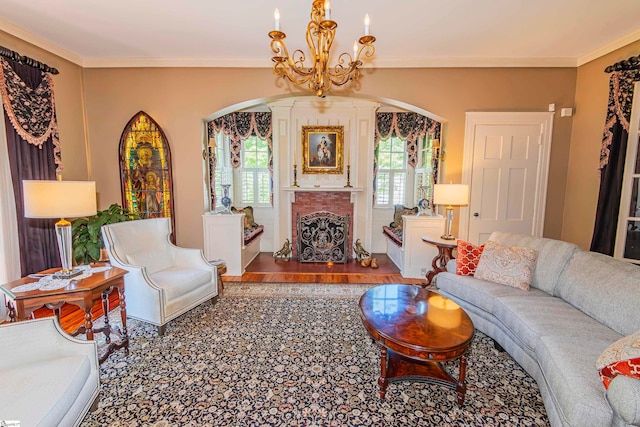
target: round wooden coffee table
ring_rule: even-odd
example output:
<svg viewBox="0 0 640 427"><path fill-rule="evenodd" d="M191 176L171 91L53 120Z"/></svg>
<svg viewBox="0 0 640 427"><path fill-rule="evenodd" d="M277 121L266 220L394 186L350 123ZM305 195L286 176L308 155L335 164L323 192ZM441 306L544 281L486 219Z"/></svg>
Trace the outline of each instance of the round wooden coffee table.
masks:
<svg viewBox="0 0 640 427"><path fill-rule="evenodd" d="M467 313L452 301L438 294L415 285L388 284L372 288L360 298L361 317L365 327L373 339L381 345L380 376L378 380L380 398L384 399L389 382L406 381L418 381L432 383L448 387L456 390L458 404L463 405L466 391L466 356L474 336L474 326ZM443 366L442 362L459 359L459 375L456 380Z"/></svg>

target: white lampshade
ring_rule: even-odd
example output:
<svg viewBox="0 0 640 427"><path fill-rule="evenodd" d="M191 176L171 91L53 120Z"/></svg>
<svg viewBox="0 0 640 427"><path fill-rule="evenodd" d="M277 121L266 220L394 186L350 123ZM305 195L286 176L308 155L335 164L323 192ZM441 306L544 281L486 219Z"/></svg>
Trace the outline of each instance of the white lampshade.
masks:
<svg viewBox="0 0 640 427"><path fill-rule="evenodd" d="M468 185L462 184L435 184L433 196L434 203L440 205L467 205L469 198L469 189Z"/></svg>
<svg viewBox="0 0 640 427"><path fill-rule="evenodd" d="M67 181L45 180L23 180L24 216L28 218L74 218L95 215L97 211L95 181Z"/></svg>

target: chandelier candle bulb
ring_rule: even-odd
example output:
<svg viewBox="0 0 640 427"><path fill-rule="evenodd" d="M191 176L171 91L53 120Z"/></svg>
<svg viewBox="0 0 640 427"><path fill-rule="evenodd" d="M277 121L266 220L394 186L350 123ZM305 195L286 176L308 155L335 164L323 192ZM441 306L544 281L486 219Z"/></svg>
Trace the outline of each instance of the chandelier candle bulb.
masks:
<svg viewBox="0 0 640 427"><path fill-rule="evenodd" d="M330 7L330 1L328 0L326 0L324 4L325 14L325 20L330 20L330 16L331 12Z"/></svg>
<svg viewBox="0 0 640 427"><path fill-rule="evenodd" d="M357 42L356 40L353 45L353 61L355 62L357 58L358 47Z"/></svg>
<svg viewBox="0 0 640 427"><path fill-rule="evenodd" d="M365 36L371 35L370 34L370 19L368 14L365 14L364 23L365 26L364 31Z"/></svg>
<svg viewBox="0 0 640 427"><path fill-rule="evenodd" d="M280 13L278 8L276 8L274 12L275 26L275 30L278 31L280 30Z"/></svg>

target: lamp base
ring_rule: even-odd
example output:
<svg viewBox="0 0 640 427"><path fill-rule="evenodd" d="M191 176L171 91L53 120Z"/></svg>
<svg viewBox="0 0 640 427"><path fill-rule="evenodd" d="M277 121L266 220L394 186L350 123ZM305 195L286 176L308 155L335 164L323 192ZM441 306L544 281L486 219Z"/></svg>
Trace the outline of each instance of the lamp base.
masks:
<svg viewBox="0 0 640 427"><path fill-rule="evenodd" d="M440 236L442 240L454 240L457 238L454 236L449 234L445 234Z"/></svg>
<svg viewBox="0 0 640 427"><path fill-rule="evenodd" d="M66 271L59 271L55 273L51 276L55 279L69 279L77 276L83 274L83 272L84 271L75 269L76 270Z"/></svg>

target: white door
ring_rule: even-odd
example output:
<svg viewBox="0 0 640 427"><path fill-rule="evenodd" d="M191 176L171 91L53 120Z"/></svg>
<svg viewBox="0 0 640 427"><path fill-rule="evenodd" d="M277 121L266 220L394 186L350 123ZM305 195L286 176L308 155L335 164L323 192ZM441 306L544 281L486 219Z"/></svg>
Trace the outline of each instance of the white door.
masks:
<svg viewBox="0 0 640 427"><path fill-rule="evenodd" d="M467 120L463 169L463 183L470 184L470 198L468 207L461 209L460 235L470 241L479 244L485 242L493 231L499 231L538 236L542 236L552 127L553 113L467 113Z"/></svg>

